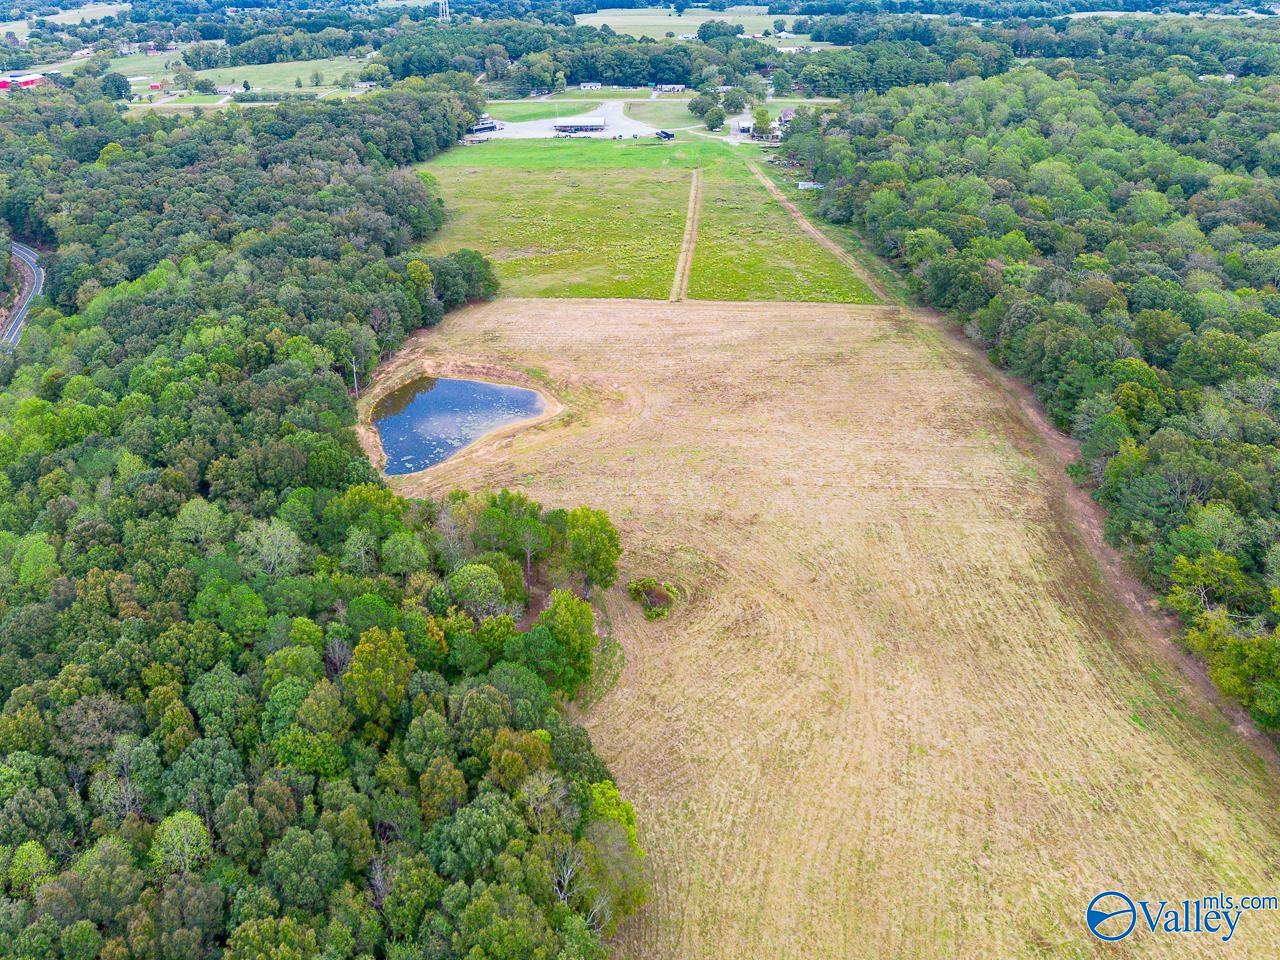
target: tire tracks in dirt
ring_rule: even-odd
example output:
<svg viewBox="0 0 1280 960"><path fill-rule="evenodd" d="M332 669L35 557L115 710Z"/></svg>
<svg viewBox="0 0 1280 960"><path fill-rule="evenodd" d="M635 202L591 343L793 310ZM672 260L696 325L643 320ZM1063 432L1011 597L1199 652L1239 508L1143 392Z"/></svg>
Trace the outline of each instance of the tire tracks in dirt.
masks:
<svg viewBox="0 0 1280 960"><path fill-rule="evenodd" d="M1280 752L1274 739L1262 732L1243 708L1223 696L1212 681L1205 663L1179 641L1182 630L1179 621L1162 606L1158 597L1129 568L1122 553L1105 540L1106 511L1084 489L1070 479L1066 469L1080 458L1080 443L1054 426L1031 387L1000 368L945 314L932 308L902 308L903 317L936 330L969 361L973 374L999 390L1039 440L1046 460L1054 469L1053 481L1070 522L1079 532L1089 552L1114 596L1122 603L1156 652L1164 655L1207 700L1217 706L1240 737L1249 743L1274 772L1280 772Z"/></svg>
<svg viewBox="0 0 1280 960"><path fill-rule="evenodd" d="M696 246L702 196L702 178L700 169L695 169L692 174L685 228L670 295L669 301L674 302L686 299L690 278L693 258Z"/></svg>
<svg viewBox="0 0 1280 960"><path fill-rule="evenodd" d="M1128 567L1122 554L1108 543L1104 535L1106 514L1103 508L1067 476L1066 469L1079 458L1079 442L1055 428L1030 387L994 365L988 356L947 316L933 308L902 308L903 316L936 330L969 360L975 374L999 389L1040 441L1057 473L1053 479L1071 522L1081 534L1089 552L1116 597L1128 609L1150 643L1190 681L1200 693L1221 710L1237 733L1275 770L1280 771L1280 752L1275 741L1258 728L1245 710L1223 697L1211 680L1206 664L1180 643L1180 623L1162 608L1158 598ZM755 163L748 162L748 168L809 236L847 265L887 304L895 299L878 279L856 258L815 226L808 218Z"/></svg>

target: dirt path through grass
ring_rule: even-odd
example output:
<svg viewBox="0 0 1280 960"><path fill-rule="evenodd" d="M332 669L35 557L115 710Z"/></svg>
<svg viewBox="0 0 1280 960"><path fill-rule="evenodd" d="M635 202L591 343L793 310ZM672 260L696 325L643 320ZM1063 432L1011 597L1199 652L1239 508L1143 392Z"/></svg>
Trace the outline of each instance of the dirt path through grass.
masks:
<svg viewBox="0 0 1280 960"><path fill-rule="evenodd" d="M698 225L701 207L701 169L695 169L692 173L685 227L669 300L674 301L687 299L689 280L697 238Z"/></svg>
<svg viewBox="0 0 1280 960"><path fill-rule="evenodd" d="M404 493L442 495L455 487L521 487L550 507L589 503L608 509L624 532L623 581L602 599L627 661L618 682L584 718L638 813L653 889L650 905L621 931L619 958L1102 958L1115 953L1085 930L1084 905L1102 889L1173 901L1217 891L1275 893L1280 855L1279 788L1266 762L1236 735L1231 722L1150 641L1099 569L1071 511L1059 464L1020 405L944 333L899 308L804 303L504 300L450 314L438 328L414 335L391 369L451 361L521 371L566 403L562 417L496 439L439 469L390 481ZM1228 946L1211 937L1137 934L1123 945L1125 957L1273 957L1280 954L1280 923L1273 914L1245 915ZM648 575L679 584L684 597L666 621L647 622L622 590L627 578Z"/></svg>
<svg viewBox="0 0 1280 960"><path fill-rule="evenodd" d="M865 283L878 298L886 302L893 302L893 297L883 285L861 262L814 225L805 215L760 168L755 162L748 162L747 166L766 189L790 214L805 233L834 255Z"/></svg>

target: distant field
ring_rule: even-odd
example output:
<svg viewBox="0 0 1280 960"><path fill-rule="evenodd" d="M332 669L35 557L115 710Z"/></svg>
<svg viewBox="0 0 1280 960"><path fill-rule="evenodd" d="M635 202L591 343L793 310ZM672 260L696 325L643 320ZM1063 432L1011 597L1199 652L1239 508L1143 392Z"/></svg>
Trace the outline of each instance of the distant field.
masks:
<svg viewBox="0 0 1280 960"><path fill-rule="evenodd" d="M507 296L667 298L670 291L686 219L692 170L702 170L702 210L688 296L708 300L796 300L862 303L875 302L869 290L831 255L803 233L746 169L745 160L760 153L699 136L673 142L577 140L496 141L447 152L422 168L436 179L452 218L425 250L432 253L468 246L492 256ZM679 104L652 104L669 109Z"/></svg>
<svg viewBox="0 0 1280 960"><path fill-rule="evenodd" d="M669 8L619 9L607 9L574 17L578 25L601 27L607 23L615 32L637 37L646 35L656 39L663 38L668 30L678 35L695 34L699 25L710 20L721 20L743 25L747 33L758 33L773 29L773 21L780 18L769 15L765 6L734 6L720 12L703 9L689 10L678 16ZM790 25L791 18L781 17Z"/></svg>
<svg viewBox="0 0 1280 960"><path fill-rule="evenodd" d="M804 107L815 108L822 105L831 105L838 104L839 100L831 98L775 97L764 104L773 114L784 108L795 108Z"/></svg>
<svg viewBox="0 0 1280 960"><path fill-rule="evenodd" d="M91 3L75 9L40 18L57 24L76 24L111 16L129 9L131 4L127 3ZM0 22L0 37L10 32L20 38L28 36L30 31L27 20Z"/></svg>
<svg viewBox="0 0 1280 960"><path fill-rule="evenodd" d="M575 18L578 25L599 27L608 24L615 32L636 37L646 36L661 40L669 31L676 36L696 34L699 25L710 20L721 20L743 25L745 34L773 32L775 19L784 19L789 29L795 17L784 15L771 15L765 6L737 6L721 11L689 10L678 16L669 8L625 9L610 9L579 15ZM773 46L790 47L805 45L817 47L832 46L826 43L814 43L805 35L779 40L771 35L760 41Z"/></svg>
<svg viewBox="0 0 1280 960"><path fill-rule="evenodd" d="M528 121L571 116L587 113L599 106L599 102L548 102L533 100L524 101L490 101L486 107L487 112L496 119L512 122Z"/></svg>
<svg viewBox="0 0 1280 960"><path fill-rule="evenodd" d="M360 65L345 58L334 58L221 68L199 71L196 76L208 78L217 84L238 84L247 80L254 89L289 91L295 89L294 79L301 79L305 90L316 90L311 85L311 75L318 70L323 77L321 88L336 86L339 78L346 73L358 73Z"/></svg>
<svg viewBox="0 0 1280 960"><path fill-rule="evenodd" d="M630 100L647 99L652 96L652 90L647 87L603 87L598 90L582 90L576 86L571 86L561 93L554 94L546 99L553 101L564 100Z"/></svg>
<svg viewBox="0 0 1280 960"><path fill-rule="evenodd" d="M220 68L198 71L195 76L208 79L217 85L240 85L247 79L254 90L285 92L296 90L295 80L301 78L304 90L323 95L336 90L339 79L344 73L357 73L361 65L344 57ZM138 54L114 58L110 61L109 70L131 77L143 77L132 86L135 93L147 94L149 82L172 80L175 70L182 62L181 50L157 56ZM56 68L66 70L83 61L67 61L37 69ZM320 87L311 87L311 75L317 71L323 76Z"/></svg>

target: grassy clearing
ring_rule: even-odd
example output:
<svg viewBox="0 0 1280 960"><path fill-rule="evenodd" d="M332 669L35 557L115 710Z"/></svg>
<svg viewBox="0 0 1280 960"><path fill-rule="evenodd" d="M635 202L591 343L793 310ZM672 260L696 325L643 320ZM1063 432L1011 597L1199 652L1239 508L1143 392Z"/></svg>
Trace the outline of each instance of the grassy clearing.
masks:
<svg viewBox="0 0 1280 960"><path fill-rule="evenodd" d="M804 234L747 170L744 160L761 155L751 147L732 147L711 138L692 137L674 142L579 140L496 141L447 152L424 166L438 183L453 218L425 249L432 253L468 246L493 256L507 296L667 298L684 227L691 170L703 170L702 218L688 295L699 300L811 300L862 303L875 301L866 287L830 254Z"/></svg>
<svg viewBox="0 0 1280 960"><path fill-rule="evenodd" d="M311 85L312 74L318 71L322 77L321 88L336 86L342 74L359 72L359 64L344 58L334 58L256 65L248 65L199 71L196 76L208 78L216 84L239 84L247 80L254 90L295 91L295 79L301 79L304 91L316 91Z"/></svg>
<svg viewBox="0 0 1280 960"><path fill-rule="evenodd" d="M648 99L653 94L649 87L602 87L601 89L583 90L577 87L571 87L562 92L552 95L544 99L551 102L566 100L584 99L605 100L629 100Z"/></svg>
<svg viewBox="0 0 1280 960"><path fill-rule="evenodd" d="M686 101L651 100L639 102L631 102L626 105L625 112L636 119L659 128L678 129L704 125L700 118L689 112Z"/></svg>
<svg viewBox="0 0 1280 960"><path fill-rule="evenodd" d="M359 64L344 58L322 58L322 59L210 69L196 72L196 76L209 79L216 85L240 85L247 80L253 89L272 92L297 92L294 81L300 78L303 84L302 91L322 95L334 92L343 74L358 72ZM112 59L108 69L128 77L144 78L133 84L134 93L147 94L149 82L172 80L176 68L182 63L180 50L157 56L137 54ZM66 70L83 61L69 61L37 69L55 68ZM323 81L318 88L311 85L312 73L319 71Z"/></svg>
<svg viewBox="0 0 1280 960"><path fill-rule="evenodd" d="M683 230L690 172L684 165L661 163L674 152L634 147L625 153L612 141L499 141L449 152L426 167L439 183L452 218L425 250L440 253L467 245L493 257L505 293L514 296L663 298L669 290ZM604 154L635 161L635 165L601 163Z"/></svg>
<svg viewBox="0 0 1280 960"><path fill-rule="evenodd" d="M503 121L516 122L573 116L590 112L600 106L599 102L568 102L564 103L533 101L490 101L485 108L492 117Z"/></svg>
<svg viewBox="0 0 1280 960"><path fill-rule="evenodd" d="M653 892L647 907L621 931L616 953L631 960L738 960L745 957L946 960L1136 957L1165 959L1280 956L1280 925L1271 914L1244 915L1229 946L1212 937L1136 934L1119 949L1093 941L1082 920L1087 902L1102 889L1173 900L1213 890L1273 894L1280 844L1277 780L1159 650L1148 643L1103 582L1066 515L1056 471L1008 400L941 336L887 309L830 305L503 301L452 314L402 354L544 369L568 415L424 475L391 481L399 491L440 496L455 488L519 487L549 507L587 502L610 511L627 544L618 584L606 596L610 633L624 648L626 668L586 718L594 741L637 809ZM664 621L648 622L621 585L646 575L680 583L686 597Z"/></svg>

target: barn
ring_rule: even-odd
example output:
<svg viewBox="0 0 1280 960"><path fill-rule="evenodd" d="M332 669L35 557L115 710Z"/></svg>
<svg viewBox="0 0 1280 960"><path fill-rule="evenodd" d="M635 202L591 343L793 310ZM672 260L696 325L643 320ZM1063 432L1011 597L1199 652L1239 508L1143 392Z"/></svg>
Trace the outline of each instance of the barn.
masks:
<svg viewBox="0 0 1280 960"><path fill-rule="evenodd" d="M34 73L23 74L0 77L0 90L6 90L16 88L30 88L43 85L46 81L44 74Z"/></svg>

